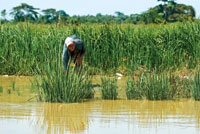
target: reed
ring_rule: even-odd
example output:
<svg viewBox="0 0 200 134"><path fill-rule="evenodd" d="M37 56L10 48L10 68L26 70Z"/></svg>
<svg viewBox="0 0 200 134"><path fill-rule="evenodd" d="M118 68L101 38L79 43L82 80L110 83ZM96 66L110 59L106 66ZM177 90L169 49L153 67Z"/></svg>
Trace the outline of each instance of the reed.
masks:
<svg viewBox="0 0 200 134"><path fill-rule="evenodd" d="M67 73L63 72L63 70L59 70L59 71L53 69L53 70L48 67L43 73L45 73L45 74L40 76L38 80L37 78L37 83L39 91L39 97L41 101L50 102L64 102L68 103L79 102L86 99L90 99L93 98L94 94L94 92L92 88L89 76L85 73L86 74L81 73L77 73L74 69L71 70Z"/></svg>
<svg viewBox="0 0 200 134"><path fill-rule="evenodd" d="M180 73L170 72L165 72L159 73L156 71L146 71L142 72L138 75L129 73L129 79L128 77L127 84L126 93L127 99L139 99L158 100L174 100L182 98L190 98L192 97L191 92L196 88L191 88L194 87L199 87L197 86L198 82L197 77L195 81L191 78L191 76L181 76ZM192 84L195 82L196 84L197 85Z"/></svg>
<svg viewBox="0 0 200 134"><path fill-rule="evenodd" d="M117 91L117 79L105 78L101 76L101 84L100 88L101 94L101 98L105 100L113 100L117 99L118 92Z"/></svg>
<svg viewBox="0 0 200 134"><path fill-rule="evenodd" d="M198 72L196 73L195 73L193 86L192 91L192 95L194 99L199 101L200 99L200 73Z"/></svg>
<svg viewBox="0 0 200 134"><path fill-rule="evenodd" d="M59 27L55 25L40 25L25 23L13 25L9 24L0 25L0 46L1 44L0 53L0 74L17 74L32 75L37 70L37 66L43 68L46 63L46 59L51 59L55 58L51 56L58 52L50 51L57 46L62 50L64 40L67 36L75 34L81 38L85 43L87 47L87 52L84 58L84 62L90 69L92 74L100 74L101 71L108 72L114 72L118 70L123 66L126 70L125 71L138 67L145 67L151 70L157 68L157 70L161 72L164 70L173 69L175 70L185 66L188 68L194 68L199 64L200 54L199 55L200 47L199 39L200 33L200 22L189 22L185 23L178 23L166 25L140 25L138 26L130 24L119 25L115 24L109 25L81 25L77 26L71 25ZM95 72L94 69L99 70Z"/></svg>
<svg viewBox="0 0 200 134"><path fill-rule="evenodd" d="M130 99L128 100L133 99L143 99L144 95L144 94L141 89L137 87L137 82L139 82L134 79L130 79L127 81L126 94L127 99Z"/></svg>
<svg viewBox="0 0 200 134"><path fill-rule="evenodd" d="M200 44L199 40L200 34L200 22L194 22L178 23L166 25L140 25L138 26L130 24L119 25L115 24L107 25L78 25L80 26L71 25L59 27L55 25L39 25L27 23L9 24L0 25L0 74L39 75L38 86L40 89L39 96L43 101L58 102L75 102L80 101L85 98L92 98L94 93L90 81L84 81L89 79L89 74L99 74L103 71L107 73L112 73L123 70L125 73L142 68L148 70L158 69L156 73L145 72L137 79L130 79L127 85L126 95L128 99L139 99L144 98L152 100L160 100L178 98L182 97L187 98L192 96L198 100L198 75L195 76L194 84L191 84L191 81L167 74L160 74L166 70L174 71L185 67L188 69L195 68L199 65L200 57ZM64 39L68 36L73 34L77 35L83 40L87 47L87 51L84 57L84 65L87 69L86 74L82 73L78 74L76 69L71 68L70 73L64 73L62 67L61 58ZM111 99L117 99L117 93L114 81L106 80L102 81L102 86L110 90L103 91L109 95Z"/></svg>
<svg viewBox="0 0 200 134"><path fill-rule="evenodd" d="M175 74L171 74L167 77L169 77L170 93L169 91L171 98L175 99L184 98L191 98L191 86L193 82L193 80L189 78L180 76Z"/></svg>
<svg viewBox="0 0 200 134"><path fill-rule="evenodd" d="M169 99L170 87L169 89L168 79L169 78L164 75L158 75L154 73L152 74L154 75L148 74L142 74L140 78L136 81L137 83L136 85L131 83L130 82L132 81L128 81L127 89L126 91L128 100L129 99L136 99L145 98L149 100L165 100Z"/></svg>
<svg viewBox="0 0 200 134"><path fill-rule="evenodd" d="M37 84L39 91L38 89L39 100L47 102L63 102L68 103L79 102L84 100L93 98L94 94L94 90L92 89L91 80L90 82L91 78L88 74L86 69L85 71L85 68L80 69L82 68L70 67L69 65L69 70L65 72L63 68L62 63L61 55L59 54L62 50L59 47L55 46L55 48L51 50L52 54L56 54L51 56L53 57L49 59L47 59L46 66L43 67L45 68L38 68L36 72L38 72L39 77L36 77ZM58 53L53 53L53 51L55 51Z"/></svg>

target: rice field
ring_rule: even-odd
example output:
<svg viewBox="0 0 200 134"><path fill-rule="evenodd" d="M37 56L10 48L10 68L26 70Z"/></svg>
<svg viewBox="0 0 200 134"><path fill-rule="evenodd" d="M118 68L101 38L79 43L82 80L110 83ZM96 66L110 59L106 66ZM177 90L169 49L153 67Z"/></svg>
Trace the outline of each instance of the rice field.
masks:
<svg viewBox="0 0 200 134"><path fill-rule="evenodd" d="M85 99L93 99L94 93L90 79L91 75L102 74L111 76L118 72L122 73L125 76L131 76L127 83L127 87L126 91L127 99L138 99L161 100L183 98L193 98L199 101L199 79L200 43L200 22L188 22L186 23L178 23L166 25L134 25L130 24L92 25L68 25L64 26L31 24L27 23L11 24L0 25L0 74L29 75L35 75L37 82L39 99L42 101L53 102L78 102ZM70 35L77 35L83 40L87 47L87 51L84 60L84 71L80 72L71 66L69 73L63 73L62 64L62 57L61 59L63 45L65 38ZM102 85L100 86L102 93L102 99L117 99L118 91L114 81L106 80L102 79ZM183 71L191 74L189 79L181 78L189 76L175 73Z"/></svg>

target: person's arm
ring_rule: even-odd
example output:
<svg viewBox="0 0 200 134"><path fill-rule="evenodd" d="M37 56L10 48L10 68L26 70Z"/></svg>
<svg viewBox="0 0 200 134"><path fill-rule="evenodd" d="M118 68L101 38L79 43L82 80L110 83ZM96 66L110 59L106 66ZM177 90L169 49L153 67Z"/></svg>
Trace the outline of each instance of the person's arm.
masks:
<svg viewBox="0 0 200 134"><path fill-rule="evenodd" d="M62 58L64 70L66 70L64 71L68 70L69 63L70 57L68 53L68 51L67 47L64 47L63 52Z"/></svg>

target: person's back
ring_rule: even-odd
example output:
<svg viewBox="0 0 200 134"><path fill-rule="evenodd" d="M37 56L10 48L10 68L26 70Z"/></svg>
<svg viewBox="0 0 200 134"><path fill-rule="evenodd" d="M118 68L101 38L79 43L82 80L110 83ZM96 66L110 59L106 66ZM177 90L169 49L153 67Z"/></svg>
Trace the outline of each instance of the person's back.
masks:
<svg viewBox="0 0 200 134"><path fill-rule="evenodd" d="M81 39L74 35L71 36L67 37L64 44L63 51L63 62L64 70L67 70L69 65L69 61L70 63L71 59L73 59L76 66L81 66L82 64L82 60L85 53L86 49L85 45Z"/></svg>

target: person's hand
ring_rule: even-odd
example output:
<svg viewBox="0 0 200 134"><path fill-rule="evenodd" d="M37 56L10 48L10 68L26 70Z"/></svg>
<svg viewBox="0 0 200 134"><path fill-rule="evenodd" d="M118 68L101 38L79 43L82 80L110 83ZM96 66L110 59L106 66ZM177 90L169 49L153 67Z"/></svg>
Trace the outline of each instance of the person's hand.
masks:
<svg viewBox="0 0 200 134"><path fill-rule="evenodd" d="M75 62L76 65L78 66L82 65L82 60L83 58L82 57L78 57Z"/></svg>
<svg viewBox="0 0 200 134"><path fill-rule="evenodd" d="M77 58L76 63L78 66L82 65L82 60L81 59L78 59Z"/></svg>

